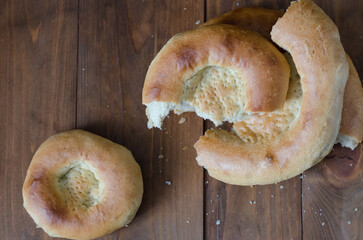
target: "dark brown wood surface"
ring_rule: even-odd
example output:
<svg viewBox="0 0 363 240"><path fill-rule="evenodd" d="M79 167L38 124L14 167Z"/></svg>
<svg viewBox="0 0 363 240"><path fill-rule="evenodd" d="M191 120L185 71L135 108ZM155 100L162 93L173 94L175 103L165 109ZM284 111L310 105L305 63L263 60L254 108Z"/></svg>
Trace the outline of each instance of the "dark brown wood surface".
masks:
<svg viewBox="0 0 363 240"><path fill-rule="evenodd" d="M205 218L206 226L205 232L206 239L301 239L302 235L301 206L301 181L299 177L294 178L277 184L263 186L245 187L234 186L223 183L206 175L206 188L205 209L208 214ZM209 0L207 3L207 20L236 8L252 6L269 8L274 9L285 9L289 5L289 1L263 1L252 4L248 2L224 1L215 1ZM207 127L213 127L212 124Z"/></svg>
<svg viewBox="0 0 363 240"><path fill-rule="evenodd" d="M10 240L17 239L48 239L47 235L41 230L36 228L34 223L23 207L22 192L22 185L32 156L42 142L55 133L76 127L76 122L77 48L78 4L73 1L43 1L15 1L0 1L0 50L1 54L0 63L0 163L0 239Z"/></svg>
<svg viewBox="0 0 363 240"><path fill-rule="evenodd" d="M101 239L323 239L363 239L363 214L362 145L353 151L336 145L333 152L323 161L299 177L269 186L242 187L225 184L209 177L207 172L197 165L193 145L210 125L191 113L180 116L172 115L164 121L163 130L147 129L144 107L141 103L141 91L148 66L155 55L172 35L195 27L206 20L233 9L245 6L254 6L283 9L289 5L289 1L250 0L246 1L218 0L139 0L117 1L113 0L43 1L8 0L0 2L0 119L0 239L50 239L41 229L37 228L23 207L21 190L28 166L35 151L44 140L55 133L69 129L80 128L93 132L125 146L131 150L142 169L144 184L144 195L141 207L132 224ZM363 5L361 1L349 0L318 0L317 4L335 21L340 31L343 45L357 67L359 75L363 77ZM187 118L183 124L178 123L182 117Z"/></svg>

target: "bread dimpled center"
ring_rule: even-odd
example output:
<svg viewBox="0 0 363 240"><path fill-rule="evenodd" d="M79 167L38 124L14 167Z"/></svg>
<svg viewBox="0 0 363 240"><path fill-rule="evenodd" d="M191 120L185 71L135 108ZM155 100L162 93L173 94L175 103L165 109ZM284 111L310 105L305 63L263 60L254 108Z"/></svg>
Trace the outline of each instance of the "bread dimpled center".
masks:
<svg viewBox="0 0 363 240"><path fill-rule="evenodd" d="M95 172L90 165L84 162L79 161L61 170L61 172L58 176L58 188L60 193L63 197L64 201L67 205L73 205L74 207L89 208L99 203L100 202L102 189L100 181L97 178Z"/></svg>
<svg viewBox="0 0 363 240"><path fill-rule="evenodd" d="M279 138L281 134L285 134L296 122L300 113L301 105L303 94L300 78L293 61L291 57L288 53L284 53L285 56L290 66L291 71L289 84L289 88L283 108L272 112L265 112L252 115L242 121L234 123L234 130L243 142L249 143L260 144L271 142Z"/></svg>
<svg viewBox="0 0 363 240"><path fill-rule="evenodd" d="M244 114L246 114L244 110L245 104L244 93L245 93L243 81L241 79L241 74L236 71L227 68L215 66L207 66L187 80L184 86L182 101L183 101L195 108L198 115L206 119L212 119L216 125L220 125L224 121L234 122L237 119L242 119Z"/></svg>

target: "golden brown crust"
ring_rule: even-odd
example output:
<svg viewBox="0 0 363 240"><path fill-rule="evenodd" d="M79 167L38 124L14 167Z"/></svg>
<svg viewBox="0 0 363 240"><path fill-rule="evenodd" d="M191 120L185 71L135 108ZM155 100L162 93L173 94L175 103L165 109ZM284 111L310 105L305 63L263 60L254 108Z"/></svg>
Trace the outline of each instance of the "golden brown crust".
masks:
<svg viewBox="0 0 363 240"><path fill-rule="evenodd" d="M24 206L35 222L51 236L75 239L89 239L101 236L120 228L132 220L141 202L143 191L143 186L140 168L134 159L130 151L122 146L101 137L82 130L72 130L55 135L46 140L39 148L35 154L29 167L23 188ZM78 204L79 199L83 197L75 191L75 198L65 198L65 191L70 191L69 186L66 190L59 187L64 176L75 168L82 172L82 177L78 181L75 189L79 189L79 193L84 190L83 187L87 187L84 178L85 172L93 173L98 182L95 186L100 191L93 201L93 205L84 203ZM88 165L88 170L83 167Z"/></svg>
<svg viewBox="0 0 363 240"><path fill-rule="evenodd" d="M285 12L281 10L275 10L260 8L239 8L212 19L201 25L201 27L214 24L229 24L239 26L257 32L267 39L270 39L270 34L272 27L276 22Z"/></svg>
<svg viewBox="0 0 363 240"><path fill-rule="evenodd" d="M208 66L219 66L229 68L235 70L243 76L246 91L245 96L246 103L245 108L246 111L272 111L281 107L285 99L288 87L289 71L289 67L284 57L272 44L255 32L229 25L210 25L180 34L176 35L166 44L153 61L150 66L145 81L143 91L143 103L146 104L154 101L165 102L169 102L177 104L180 102L185 81L198 71Z"/></svg>
<svg viewBox="0 0 363 240"><path fill-rule="evenodd" d="M341 125L340 130L340 134L351 137L358 143L362 142L363 134L363 90L362 85L357 72L350 57L347 54L347 58L349 66L349 75L345 89L343 101L343 108Z"/></svg>
<svg viewBox="0 0 363 240"><path fill-rule="evenodd" d="M347 56L349 65L349 75L346 86L343 99L343 110L341 123L340 134L353 139L357 143L361 143L363 136L363 89L357 72L349 56ZM283 17L284 11L280 10L275 10L260 8L240 8L226 13L218 17L212 19L201 25L200 27L213 24L230 24L240 26L259 33L266 38L270 39L270 33L274 24L277 22L278 18Z"/></svg>
<svg viewBox="0 0 363 240"><path fill-rule="evenodd" d="M236 136L221 130L210 130L194 144L198 154L197 160L199 164L206 167L210 175L227 183L243 185L268 184L284 180L295 176L320 161L331 149L337 136L340 124L344 89L348 75L348 65L336 26L324 12L310 0L301 0L292 3L285 14L278 21L274 26L271 34L273 41L290 53L300 75L303 92L300 114L288 131L273 141L260 144L246 143Z"/></svg>
<svg viewBox="0 0 363 240"><path fill-rule="evenodd" d="M344 94L342 118L340 132L338 133L354 139L358 143L362 142L363 134L363 89L357 72L349 56L347 56L349 65L349 75ZM259 33L266 38L270 39L270 33L273 26L282 15L283 17L284 11L280 10L275 10L260 8L240 8L226 13L218 17L212 19L201 25L201 27L203 26L215 24L230 24L240 26Z"/></svg>

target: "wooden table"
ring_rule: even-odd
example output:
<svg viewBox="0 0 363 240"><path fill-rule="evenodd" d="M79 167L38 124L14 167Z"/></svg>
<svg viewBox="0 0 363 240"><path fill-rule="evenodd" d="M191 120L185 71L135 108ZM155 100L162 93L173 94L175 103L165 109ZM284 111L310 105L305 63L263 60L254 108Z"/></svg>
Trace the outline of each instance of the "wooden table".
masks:
<svg viewBox="0 0 363 240"><path fill-rule="evenodd" d="M22 206L22 185L32 156L41 143L51 135L64 130L79 128L87 130L124 145L131 150L142 169L145 190L142 204L135 220L128 226L101 239L313 239L363 239L363 213L362 144L353 151L338 146L324 161L304 173L303 177L297 177L275 185L246 187L228 185L213 179L195 161L196 154L193 145L208 125L193 113L183 114L187 122L179 124L180 116L172 115L164 122L163 131L146 129L145 107L141 103L141 93L146 72L152 59L171 36L179 32L195 28L197 24L232 9L245 6L257 6L277 9L286 8L291 0L268 1L196 0L160 0L96 1L84 0L74 1L6 0L0 2L0 169L0 239L49 239L42 230L37 228ZM339 27L344 47L355 63L359 74L363 77L363 5L361 0L320 0L316 3L321 6Z"/></svg>

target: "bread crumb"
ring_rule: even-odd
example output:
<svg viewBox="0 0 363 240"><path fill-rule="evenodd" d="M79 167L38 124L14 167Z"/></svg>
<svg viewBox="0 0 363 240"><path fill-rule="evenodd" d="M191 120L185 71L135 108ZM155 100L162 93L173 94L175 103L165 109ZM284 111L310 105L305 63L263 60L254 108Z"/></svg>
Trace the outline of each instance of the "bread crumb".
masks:
<svg viewBox="0 0 363 240"><path fill-rule="evenodd" d="M274 198L275 196L275 194L271 194L271 198Z"/></svg>
<svg viewBox="0 0 363 240"><path fill-rule="evenodd" d="M157 157L160 159L163 159L164 156L161 154Z"/></svg>
<svg viewBox="0 0 363 240"><path fill-rule="evenodd" d="M354 165L351 163L348 165L351 167Z"/></svg>
<svg viewBox="0 0 363 240"><path fill-rule="evenodd" d="M325 222L322 222L322 226L326 225L325 224Z"/></svg>
<svg viewBox="0 0 363 240"><path fill-rule="evenodd" d="M83 67L80 69L83 71L85 71L85 68Z"/></svg>
<svg viewBox="0 0 363 240"><path fill-rule="evenodd" d="M188 9L185 7L184 10L185 11Z"/></svg>
<svg viewBox="0 0 363 240"><path fill-rule="evenodd" d="M171 185L171 181L165 181L166 184L170 186Z"/></svg>
<svg viewBox="0 0 363 240"><path fill-rule="evenodd" d="M198 25L199 25L201 21L199 20L197 20L195 24Z"/></svg>
<svg viewBox="0 0 363 240"><path fill-rule="evenodd" d="M220 225L220 220L217 220L216 223L216 225Z"/></svg>
<svg viewBox="0 0 363 240"><path fill-rule="evenodd" d="M123 226L128 227L127 223L126 225Z"/></svg>
<svg viewBox="0 0 363 240"><path fill-rule="evenodd" d="M205 180L205 184L208 184L209 183L208 179L206 182Z"/></svg>
<svg viewBox="0 0 363 240"><path fill-rule="evenodd" d="M282 185L280 185L280 189L283 189L285 187Z"/></svg>
<svg viewBox="0 0 363 240"><path fill-rule="evenodd" d="M188 146L183 146L182 150L184 151L188 150Z"/></svg>
<svg viewBox="0 0 363 240"><path fill-rule="evenodd" d="M178 123L180 124L182 124L187 120L185 119L187 118L183 117L181 118L180 119Z"/></svg>
<svg viewBox="0 0 363 240"><path fill-rule="evenodd" d="M348 223L349 226L351 223L351 221L346 222Z"/></svg>
<svg viewBox="0 0 363 240"><path fill-rule="evenodd" d="M357 212L359 208L355 208L354 211Z"/></svg>
<svg viewBox="0 0 363 240"><path fill-rule="evenodd" d="M189 217L186 221L188 225L190 222Z"/></svg>

